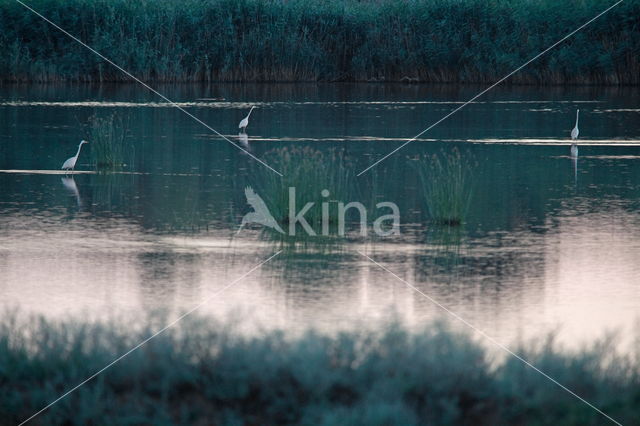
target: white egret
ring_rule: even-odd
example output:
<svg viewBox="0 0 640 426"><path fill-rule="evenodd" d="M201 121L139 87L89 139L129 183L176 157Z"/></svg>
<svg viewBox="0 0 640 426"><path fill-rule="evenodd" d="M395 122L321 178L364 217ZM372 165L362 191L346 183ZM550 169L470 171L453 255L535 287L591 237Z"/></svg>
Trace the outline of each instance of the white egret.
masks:
<svg viewBox="0 0 640 426"><path fill-rule="evenodd" d="M579 135L578 123L579 119L579 108L576 113L576 123L574 128L572 129L571 134L571 139L573 140L577 140ZM577 157L578 155L578 148L577 143L572 143L571 148L571 156L573 157Z"/></svg>
<svg viewBox="0 0 640 426"><path fill-rule="evenodd" d="M252 106L248 115L243 119L241 121L239 124L238 128L241 129L243 130L241 131L246 131L246 127L248 126L249 122L249 118L252 111L255 107L256 106Z"/></svg>
<svg viewBox="0 0 640 426"><path fill-rule="evenodd" d="M61 169L64 170L72 170L74 169L83 144L90 143L82 139L78 147L78 150L75 156L71 157L64 162Z"/></svg>

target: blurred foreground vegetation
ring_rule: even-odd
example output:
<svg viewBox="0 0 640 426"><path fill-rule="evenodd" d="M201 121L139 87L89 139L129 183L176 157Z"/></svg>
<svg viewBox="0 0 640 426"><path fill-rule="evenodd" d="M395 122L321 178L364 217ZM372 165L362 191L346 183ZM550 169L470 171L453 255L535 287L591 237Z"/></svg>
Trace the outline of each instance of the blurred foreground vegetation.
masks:
<svg viewBox="0 0 640 426"><path fill-rule="evenodd" d="M221 324L210 319L190 317L154 339L38 416L33 424L235 424L369 424L373 425L452 424L496 425L507 424L553 424L574 425L607 424L604 417L515 358L493 359L484 347L466 335L454 332L441 324L434 324L415 334L396 324L383 331L355 331L329 336L310 331L296 338L273 331L249 338L235 331L232 323ZM130 323L55 322L5 312L0 327L0 423L16 425L165 325L167 319L157 318L146 328L137 328ZM620 422L632 425L640 416L640 359L637 352L624 356L614 354L611 340L605 339L577 353L561 351L551 338L513 349L530 362Z"/></svg>
<svg viewBox="0 0 640 426"><path fill-rule="evenodd" d="M494 81L542 51L614 3L597 0L379 0L375 1L333 0L319 2L311 0L163 0L135 2L120 0L32 0L28 5L144 81L368 81L483 82ZM623 3L511 78L511 82L543 84L640 84L640 2L631 0ZM0 81L126 81L126 76L13 0L0 0Z"/></svg>

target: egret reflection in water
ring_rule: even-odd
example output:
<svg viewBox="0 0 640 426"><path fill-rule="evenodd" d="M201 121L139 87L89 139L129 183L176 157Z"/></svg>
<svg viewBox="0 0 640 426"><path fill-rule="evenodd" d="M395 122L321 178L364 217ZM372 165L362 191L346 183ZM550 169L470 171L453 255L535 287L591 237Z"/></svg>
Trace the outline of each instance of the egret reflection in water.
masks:
<svg viewBox="0 0 640 426"><path fill-rule="evenodd" d="M248 135L246 133L240 132L238 135L238 140L243 147L248 150L250 148Z"/></svg>
<svg viewBox="0 0 640 426"><path fill-rule="evenodd" d="M70 177L66 176L61 178L61 181L63 185L68 192L76 197L76 199L78 207L82 207L82 202L78 188L76 183L73 177Z"/></svg>

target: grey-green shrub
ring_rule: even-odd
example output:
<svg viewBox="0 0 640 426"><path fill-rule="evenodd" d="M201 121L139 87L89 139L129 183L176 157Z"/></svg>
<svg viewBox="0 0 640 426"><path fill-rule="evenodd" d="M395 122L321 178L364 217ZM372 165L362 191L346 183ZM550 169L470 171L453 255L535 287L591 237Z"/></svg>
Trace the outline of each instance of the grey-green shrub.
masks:
<svg viewBox="0 0 640 426"><path fill-rule="evenodd" d="M527 425L550 424L577 425L608 424L604 417L517 359L494 360L487 350L473 339L436 323L413 333L398 325L376 331L368 327L331 336L310 331L296 338L276 331L249 337L234 332L233 323L221 323L205 317L189 317L135 351L39 415L33 424L323 424L328 425L351 424ZM169 320L155 317L145 326L135 326L136 322L99 323L48 320L5 313L0 321L0 417L2 424L18 424L146 338ZM612 353L610 341L603 340L579 352L561 352L551 340L546 344L527 344L516 352L622 424L633 424L640 417L640 364L637 350L625 356Z"/></svg>

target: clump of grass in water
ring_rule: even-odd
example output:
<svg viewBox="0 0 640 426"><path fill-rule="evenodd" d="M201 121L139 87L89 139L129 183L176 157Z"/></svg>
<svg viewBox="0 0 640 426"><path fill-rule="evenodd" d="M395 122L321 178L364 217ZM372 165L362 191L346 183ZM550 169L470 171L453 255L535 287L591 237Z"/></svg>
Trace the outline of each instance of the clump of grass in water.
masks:
<svg viewBox="0 0 640 426"><path fill-rule="evenodd" d="M265 161L283 174L282 178L271 171L260 168L256 175L258 179L254 186L267 205L271 213L278 222L288 226L290 213L289 208L289 187L295 187L295 205L297 214L309 201L315 204L304 216L309 224L319 235L322 231L322 203L329 202L328 223L333 228L338 222L338 209L336 203L330 200L349 202L353 193L354 179L352 168L347 167L347 161L342 151L338 150L321 151L308 147L287 147L270 151L265 156ZM321 194L324 189L330 191L326 197Z"/></svg>
<svg viewBox="0 0 640 426"><path fill-rule="evenodd" d="M463 223L468 209L472 193L472 165L462 157L458 149L454 148L450 153L444 152L425 157L419 159L417 166L424 195L426 199L426 204L430 215L433 220L440 224L452 226L458 226Z"/></svg>
<svg viewBox="0 0 640 426"><path fill-rule="evenodd" d="M104 117L100 117L96 115L91 116L87 125L87 129L88 139L91 143L92 149L92 162L96 170L117 170L125 167L125 157L132 152L131 145L126 138L126 129L125 120L115 113Z"/></svg>

